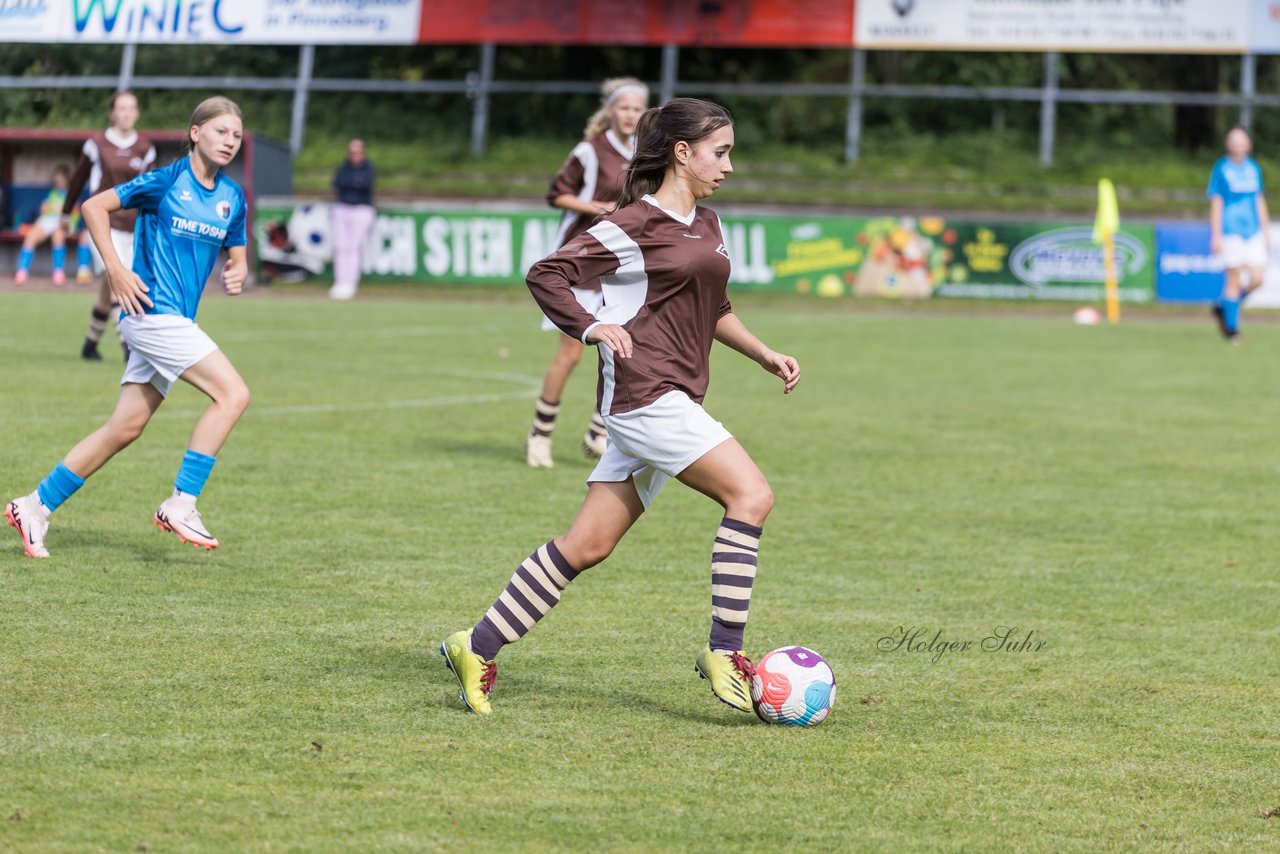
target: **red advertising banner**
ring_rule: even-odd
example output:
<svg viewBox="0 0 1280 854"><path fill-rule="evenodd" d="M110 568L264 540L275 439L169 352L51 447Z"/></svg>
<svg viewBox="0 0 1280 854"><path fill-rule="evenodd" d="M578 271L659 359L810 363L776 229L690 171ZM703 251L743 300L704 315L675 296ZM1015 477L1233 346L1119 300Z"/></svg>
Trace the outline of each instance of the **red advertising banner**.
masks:
<svg viewBox="0 0 1280 854"><path fill-rule="evenodd" d="M422 0L419 34L420 43L610 44L753 47L850 47L853 43L854 0L518 0Z"/></svg>

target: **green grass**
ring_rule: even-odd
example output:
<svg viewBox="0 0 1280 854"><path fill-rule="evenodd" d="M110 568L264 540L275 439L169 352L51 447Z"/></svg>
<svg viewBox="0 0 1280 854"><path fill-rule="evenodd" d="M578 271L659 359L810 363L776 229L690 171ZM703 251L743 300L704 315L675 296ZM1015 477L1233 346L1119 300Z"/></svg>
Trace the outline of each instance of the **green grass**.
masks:
<svg viewBox="0 0 1280 854"><path fill-rule="evenodd" d="M758 139L740 138L734 156L736 172L716 199L723 203L812 204L894 210L1019 212L1045 214L1091 215L1096 207L1098 177L1111 177L1117 186L1122 215L1150 218L1208 217L1204 189L1216 152L1193 156L1167 149L1113 147L1059 140L1053 167L1039 166L1036 140L984 132L942 138L922 135L866 139L858 164L843 164L841 150L832 144L807 148L770 144ZM370 155L378 169L381 198L461 197L542 201L551 177L565 159L572 141L526 138L493 140L485 157L472 157L464 142L370 142ZM295 188L302 193L328 193L332 174L344 140L316 137L309 141L295 162ZM1271 174L1280 164L1260 156L1261 166Z"/></svg>
<svg viewBox="0 0 1280 854"><path fill-rule="evenodd" d="M150 527L150 512L165 497L202 398L179 387L147 432L53 517L49 561L27 561L11 533L0 539L0 815L1 850L135 850L637 850L1255 850L1280 844L1280 797L1275 519L1280 512L1274 383L1280 326L1253 324L1247 347L1224 348L1206 321L1131 322L1116 328L1078 328L1059 318L814 311L813 303L740 300L739 313L768 341L800 358L806 376L794 397L741 357L718 350L708 408L738 436L770 478L778 503L767 527L747 642L752 653L803 642L833 661L840 691L833 717L813 731L772 728L717 704L691 671L708 622L708 545L720 513L708 500L672 483L607 563L581 577L542 626L505 653L491 720L465 715L434 649L442 636L477 619L523 556L570 521L589 470L570 437L588 418L592 383L582 370L567 395L554 471L527 470L519 448L551 342L525 303L382 297L341 305L295 296L208 300L200 320L249 380L255 403L225 449L200 507L223 548L203 554ZM87 302L63 295L1 294L0 498L25 492L111 408L119 368L76 359ZM1023 654L878 652L876 641L901 626L926 626L954 640L980 640L1001 624L1032 631L1048 648Z"/></svg>

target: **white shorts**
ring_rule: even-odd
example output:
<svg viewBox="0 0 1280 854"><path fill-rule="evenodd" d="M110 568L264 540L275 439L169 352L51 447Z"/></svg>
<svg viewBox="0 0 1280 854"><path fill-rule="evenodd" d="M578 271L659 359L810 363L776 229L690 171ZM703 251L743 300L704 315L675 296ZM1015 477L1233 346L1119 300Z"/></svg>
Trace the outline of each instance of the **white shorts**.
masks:
<svg viewBox="0 0 1280 854"><path fill-rule="evenodd" d="M640 498L646 510L669 477L674 477L711 450L733 437L724 427L682 391L671 391L647 406L621 414L604 416L609 442L607 450L586 482L621 482L633 477Z"/></svg>
<svg viewBox="0 0 1280 854"><path fill-rule="evenodd" d="M1248 238L1241 237L1236 235L1223 235L1222 240L1220 257L1226 269L1233 269L1256 266L1265 267L1268 261L1266 242L1262 233L1259 232Z"/></svg>
<svg viewBox="0 0 1280 854"><path fill-rule="evenodd" d="M572 292L581 306L594 317L603 306L603 292L599 290L594 290L572 287ZM541 330L546 331L560 331L558 327L548 318L544 315L542 319Z"/></svg>
<svg viewBox="0 0 1280 854"><path fill-rule="evenodd" d="M121 383L152 384L163 396L167 396L170 386L187 370L219 348L194 321L182 316L162 314L122 316L119 325L120 335L131 351Z"/></svg>
<svg viewBox="0 0 1280 854"><path fill-rule="evenodd" d="M119 230L112 228L110 234L112 243L121 261L128 269L132 270L134 249L134 236L132 232ZM94 241L90 239L90 244L95 275L102 275L105 271L105 264Z"/></svg>
<svg viewBox="0 0 1280 854"><path fill-rule="evenodd" d="M34 225L42 229L47 235L51 235L57 231L61 223L61 214L54 214L52 215L46 215L38 217Z"/></svg>

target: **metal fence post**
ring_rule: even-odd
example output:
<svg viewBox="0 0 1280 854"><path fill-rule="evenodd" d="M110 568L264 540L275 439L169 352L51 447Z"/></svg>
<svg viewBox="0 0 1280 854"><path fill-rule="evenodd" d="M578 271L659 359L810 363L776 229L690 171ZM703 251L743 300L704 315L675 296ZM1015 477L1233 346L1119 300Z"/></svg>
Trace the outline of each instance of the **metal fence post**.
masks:
<svg viewBox="0 0 1280 854"><path fill-rule="evenodd" d="M469 82L476 86L472 96L474 100L471 133L471 154L478 157L484 155L487 149L487 133L489 120L490 90L493 78L496 47L492 41L481 44L481 65L478 81L473 75L469 75Z"/></svg>
<svg viewBox="0 0 1280 854"><path fill-rule="evenodd" d="M862 130L863 96L865 85L865 75L866 55L864 50L855 48L851 52L850 96L847 116L844 158L846 163L856 163L860 156L860 145Z"/></svg>
<svg viewBox="0 0 1280 854"><path fill-rule="evenodd" d="M1058 51L1048 51L1044 57L1044 83L1041 101L1041 117L1039 159L1040 165L1047 168L1053 164L1056 126L1056 104L1059 82Z"/></svg>
<svg viewBox="0 0 1280 854"><path fill-rule="evenodd" d="M126 91L130 88L134 73L136 58L136 43L130 42L123 45L118 81L116 89L120 92Z"/></svg>
<svg viewBox="0 0 1280 854"><path fill-rule="evenodd" d="M296 156L303 146L309 90L312 78L314 64L315 46L307 44L300 47L298 76L295 83L291 122L290 145L290 152Z"/></svg>
<svg viewBox="0 0 1280 854"><path fill-rule="evenodd" d="M663 45L660 91L660 106L675 97L675 90L677 81L679 48L677 44L670 43Z"/></svg>
<svg viewBox="0 0 1280 854"><path fill-rule="evenodd" d="M1256 55L1252 53L1247 53L1242 56L1241 77L1241 94L1243 99L1240 115L1240 125L1251 133L1254 115L1254 105L1253 100L1256 94Z"/></svg>

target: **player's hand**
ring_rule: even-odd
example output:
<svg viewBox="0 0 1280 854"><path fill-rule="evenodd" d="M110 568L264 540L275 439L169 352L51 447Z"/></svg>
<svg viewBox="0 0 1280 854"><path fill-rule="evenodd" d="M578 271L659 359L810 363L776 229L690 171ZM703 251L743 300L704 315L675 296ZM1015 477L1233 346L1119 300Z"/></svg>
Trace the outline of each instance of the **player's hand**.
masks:
<svg viewBox="0 0 1280 854"><path fill-rule="evenodd" d="M778 376L784 380L784 394L789 394L799 382L801 373L798 363L793 357L772 351L768 351L760 361L761 366L766 370Z"/></svg>
<svg viewBox="0 0 1280 854"><path fill-rule="evenodd" d="M123 266L109 267L106 272L110 290L123 311L128 315L145 315L145 309L153 306L152 300L146 295L149 289L137 275Z"/></svg>
<svg viewBox="0 0 1280 854"><path fill-rule="evenodd" d="M221 272L221 281L227 293L233 295L240 294L247 277L247 265L236 264L229 260L224 265Z"/></svg>
<svg viewBox="0 0 1280 854"><path fill-rule="evenodd" d="M605 344L622 358L631 358L633 348L631 336L621 325L601 323L592 328L587 336L587 342L596 342Z"/></svg>

